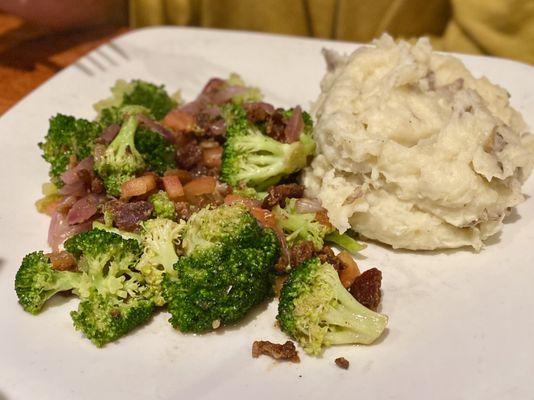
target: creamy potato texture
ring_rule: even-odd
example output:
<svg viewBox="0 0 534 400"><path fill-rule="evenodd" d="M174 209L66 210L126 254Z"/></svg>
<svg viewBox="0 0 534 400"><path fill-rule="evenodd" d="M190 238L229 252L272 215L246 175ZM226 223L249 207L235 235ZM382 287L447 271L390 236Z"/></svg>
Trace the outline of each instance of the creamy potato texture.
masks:
<svg viewBox="0 0 534 400"><path fill-rule="evenodd" d="M316 121L315 135L318 145L318 154L303 178L309 194L320 199L334 225L341 231L352 228L367 237L389 244L394 247L418 250L470 246L480 250L484 240L498 232L507 213L524 199L520 187L530 174L533 165L534 141L519 113L510 106L508 92L484 78L475 78L456 57L433 53L427 40L421 39L414 45L404 42L395 43L389 36L383 36L368 47L360 48L348 57L326 51L328 70L321 84L322 92L314 107Z"/></svg>

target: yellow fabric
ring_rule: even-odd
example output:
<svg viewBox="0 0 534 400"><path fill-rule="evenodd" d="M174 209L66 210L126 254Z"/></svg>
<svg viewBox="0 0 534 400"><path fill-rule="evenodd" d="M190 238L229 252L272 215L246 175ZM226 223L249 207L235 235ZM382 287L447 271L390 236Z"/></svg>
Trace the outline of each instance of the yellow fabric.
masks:
<svg viewBox="0 0 534 400"><path fill-rule="evenodd" d="M130 24L134 27L169 24L248 30L366 42L386 31L397 37L411 38L425 35L430 36L436 48L442 50L496 55L534 63L534 0L130 0Z"/></svg>

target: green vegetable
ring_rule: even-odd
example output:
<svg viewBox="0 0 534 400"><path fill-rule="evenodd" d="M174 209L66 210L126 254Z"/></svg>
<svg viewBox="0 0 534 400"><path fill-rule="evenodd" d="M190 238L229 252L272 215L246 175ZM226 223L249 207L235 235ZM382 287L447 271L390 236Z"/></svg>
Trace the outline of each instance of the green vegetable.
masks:
<svg viewBox="0 0 534 400"><path fill-rule="evenodd" d="M15 289L20 303L25 311L35 314L39 313L46 301L57 293L71 290L80 286L81 276L79 273L68 271L59 271L52 269L52 265L48 257L41 251L31 253L25 256L15 278Z"/></svg>
<svg viewBox="0 0 534 400"><path fill-rule="evenodd" d="M165 218L171 220L176 220L176 211L174 203L170 199L165 191L160 191L148 197L149 202L153 205L155 217L160 218Z"/></svg>
<svg viewBox="0 0 534 400"><path fill-rule="evenodd" d="M60 174L66 171L72 155L79 161L91 155L94 144L94 140L100 135L102 128L100 124L95 122L91 122L84 119L77 119L71 116L58 114L50 119L48 131L44 141L38 145L43 152L43 157L50 165L49 174L54 184L61 187L63 183L59 178Z"/></svg>
<svg viewBox="0 0 534 400"><path fill-rule="evenodd" d="M313 155L315 150L315 143L310 134L306 133L306 129L301 133L299 141L290 144L279 142L263 133L259 127L249 122L244 113L233 112L232 122L227 129L227 136L222 157L221 180L233 186L246 185L261 191L279 182L282 178L298 171L305 167L309 156Z"/></svg>
<svg viewBox="0 0 534 400"><path fill-rule="evenodd" d="M95 229L79 234L67 240L64 245L65 249L74 255L78 261L78 267L84 277L76 293L82 298L78 310L71 313L75 328L83 332L86 337L99 347L109 342L116 340L134 329L148 320L153 313L154 303L143 276L133 268L141 255L141 248L137 240L126 240L119 235L101 230Z"/></svg>
<svg viewBox="0 0 534 400"><path fill-rule="evenodd" d="M314 244L314 248L318 251L322 249L325 236L331 233L335 230L332 226L327 226L317 221L315 213L298 213L296 209L296 203L297 199L292 198L286 200L286 204L283 209L278 205L274 207L272 211L276 218L277 223L287 236L286 239L289 245L303 241L310 241Z"/></svg>
<svg viewBox="0 0 534 400"><path fill-rule="evenodd" d="M382 333L387 325L388 317L369 310L356 301L352 295L342 286L337 273L333 266L327 263L322 263L317 257L302 264L292 272L282 289L280 298L277 318L283 331L299 342L306 352L313 355L319 355L324 347L343 344L369 344L375 341Z"/></svg>
<svg viewBox="0 0 534 400"><path fill-rule="evenodd" d="M354 239L347 233L340 234L337 230L325 236L324 240L327 242L333 243L338 246L343 248L350 252L350 253L355 254L359 252L364 249L365 249L366 245L358 242Z"/></svg>
<svg viewBox="0 0 534 400"><path fill-rule="evenodd" d="M154 171L159 175L163 175L165 171L176 167L175 156L175 147L159 133L145 128L138 128L135 134L135 146L141 155L148 169Z"/></svg>
<svg viewBox="0 0 534 400"><path fill-rule="evenodd" d="M105 125L109 125L113 123L120 123L117 110L124 106L135 105L142 106L148 109L153 117L158 120L162 119L170 110L176 106L176 101L171 98L165 90L163 85L159 86L140 80L134 80L128 83L123 80L118 80L111 90L112 96L97 103L93 106L99 113L98 120Z"/></svg>
<svg viewBox="0 0 534 400"><path fill-rule="evenodd" d="M162 296L161 291L161 287L164 273L175 278L176 272L173 267L178 259L177 250L177 245L184 227L184 223L177 223L168 219L162 218L157 218L144 221L141 225L142 229L141 238L141 242L144 246L143 250L143 254L136 267L141 273L146 281L155 303L158 307L164 305L165 301Z"/></svg>
<svg viewBox="0 0 534 400"><path fill-rule="evenodd" d="M95 155L95 169L102 179L108 193L116 196L120 194L121 185L125 182L135 177L136 174L145 170L146 166L143 157L136 148L134 141L138 122L135 115L130 115L123 124L118 134L115 138L107 147L103 153Z"/></svg>
<svg viewBox="0 0 534 400"><path fill-rule="evenodd" d="M168 309L172 316L170 321L173 326L184 332L203 332L234 323L243 318L251 308L272 295L272 286L274 277L272 268L279 251L278 240L272 230L261 227L243 206L233 205L212 209L204 209L190 219L184 229L182 246L187 255L179 257L175 266L176 276L165 275L163 281L163 296L168 304Z"/></svg>

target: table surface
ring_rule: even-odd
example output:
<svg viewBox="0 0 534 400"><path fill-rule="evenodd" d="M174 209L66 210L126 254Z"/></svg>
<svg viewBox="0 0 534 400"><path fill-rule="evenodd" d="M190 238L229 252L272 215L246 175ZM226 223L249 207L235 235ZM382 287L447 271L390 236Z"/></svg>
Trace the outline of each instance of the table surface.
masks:
<svg viewBox="0 0 534 400"><path fill-rule="evenodd" d="M62 33L52 32L45 29L33 26L16 17L0 13L0 116L26 95L56 73L99 45L128 30L124 27L110 26L101 26L75 32Z"/></svg>

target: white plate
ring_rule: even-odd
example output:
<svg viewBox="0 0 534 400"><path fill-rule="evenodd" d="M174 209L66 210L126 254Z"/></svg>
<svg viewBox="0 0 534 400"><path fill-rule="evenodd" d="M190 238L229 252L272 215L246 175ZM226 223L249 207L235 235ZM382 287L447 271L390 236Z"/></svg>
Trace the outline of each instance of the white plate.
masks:
<svg viewBox="0 0 534 400"><path fill-rule="evenodd" d="M505 226L502 234L478 255L467 250L418 254L369 245L361 264L365 268L379 266L383 271L383 312L390 316L389 331L377 345L330 348L319 359L303 356L301 364L277 363L266 357L252 359L250 353L253 339L286 340L285 336L273 326L277 302L259 308L240 326L202 336L180 334L167 323L168 315L162 312L148 325L115 343L99 350L72 328L69 311L76 308L76 300L55 299L39 317L29 315L20 308L12 285L21 258L31 250L45 249L48 218L36 213L33 203L40 195L40 184L47 180L47 168L36 145L46 133L48 118L58 112L93 118L92 103L106 96L116 78L141 78L166 84L170 90L181 88L186 99L191 99L211 76L226 76L234 70L249 83L263 88L267 100L283 106L298 104L307 107L316 96L325 65L319 52L324 46L350 52L357 45L256 34L173 28L157 28L129 33L91 53L37 89L0 119L0 198L0 399L185 399L192 398L215 399L327 398L386 399L533 399L534 366L534 251L534 199L527 200ZM514 62L492 58L461 56L476 75L486 75L509 90L514 105L523 113L530 126L534 126L534 68ZM342 355L351 361L348 372L334 366L333 360ZM524 190L532 196L534 179L530 179Z"/></svg>

